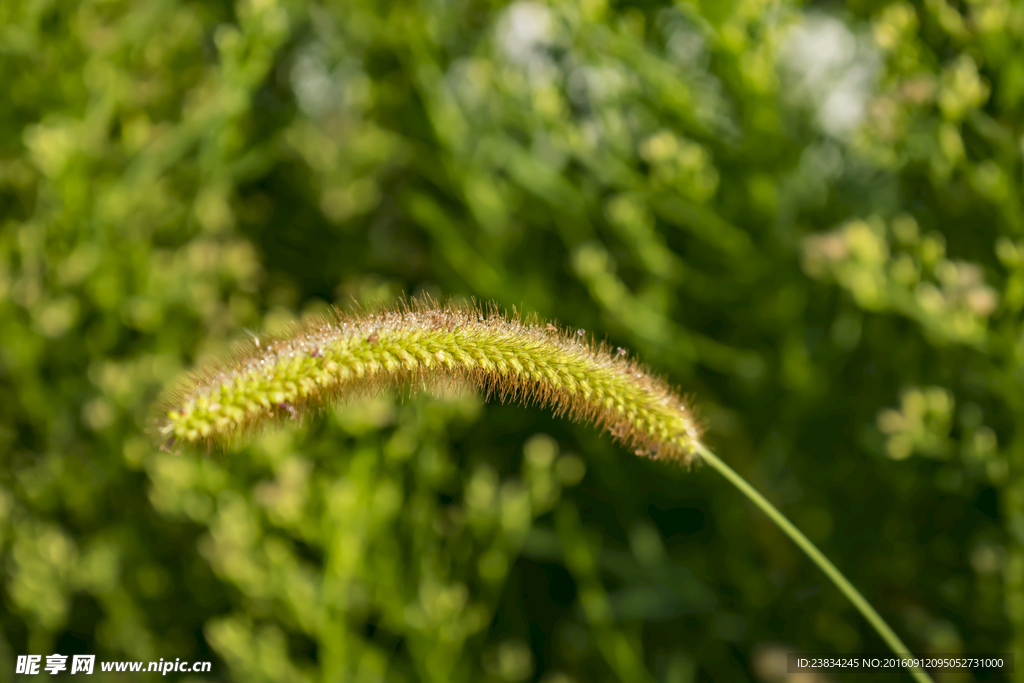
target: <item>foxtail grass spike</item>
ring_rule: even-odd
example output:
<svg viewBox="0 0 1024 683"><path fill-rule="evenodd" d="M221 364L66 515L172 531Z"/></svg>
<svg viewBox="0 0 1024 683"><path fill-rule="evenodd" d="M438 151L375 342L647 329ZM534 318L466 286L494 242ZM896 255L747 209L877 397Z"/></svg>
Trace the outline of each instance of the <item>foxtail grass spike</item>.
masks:
<svg viewBox="0 0 1024 683"><path fill-rule="evenodd" d="M575 421L592 422L640 454L691 463L702 432L686 400L620 349L616 351L590 341L582 330L561 330L552 324L503 314L495 307L443 304L424 299L377 312L347 314L338 311L297 324L288 335L270 339L255 337L236 351L233 358L191 376L166 398L154 428L161 447L168 451L185 444L204 448L231 445L257 427L280 420L296 419L336 402L383 390L475 386L487 397L548 406Z"/></svg>
<svg viewBox="0 0 1024 683"><path fill-rule="evenodd" d="M439 305L426 298L378 312L345 314L338 311L297 324L288 335L272 339L255 337L237 350L232 358L191 376L166 397L153 428L162 449L170 451L181 445L204 447L230 446L261 426L281 420L297 420L332 403L383 390L475 386L489 397L548 406L574 420L593 422L642 455L690 464L696 458L711 465L770 517L842 591L897 655L908 656L909 650L861 594L786 517L701 442L701 428L686 400L623 351L592 343L583 330L562 330L552 324L503 314L495 307ZM927 673L906 658L906 668L918 683L932 683Z"/></svg>

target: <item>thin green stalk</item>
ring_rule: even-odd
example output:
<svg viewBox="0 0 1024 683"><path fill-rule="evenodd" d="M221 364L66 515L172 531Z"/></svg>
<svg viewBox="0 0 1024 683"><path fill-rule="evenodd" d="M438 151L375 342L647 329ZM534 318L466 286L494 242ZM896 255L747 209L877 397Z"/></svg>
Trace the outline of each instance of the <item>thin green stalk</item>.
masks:
<svg viewBox="0 0 1024 683"><path fill-rule="evenodd" d="M756 505L806 553L810 558L835 584L867 620L898 657L913 657L909 649L857 589L851 584L834 564L797 528L776 508L742 477L701 443L696 443L695 448L703 460L719 472ZM934 683L929 675L920 667L907 667L912 676L921 683Z"/></svg>

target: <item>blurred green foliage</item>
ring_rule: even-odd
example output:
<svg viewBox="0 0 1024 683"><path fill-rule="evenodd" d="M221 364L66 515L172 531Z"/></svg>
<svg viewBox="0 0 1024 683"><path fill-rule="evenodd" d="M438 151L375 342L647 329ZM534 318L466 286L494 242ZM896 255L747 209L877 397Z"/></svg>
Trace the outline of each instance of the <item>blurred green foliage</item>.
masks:
<svg viewBox="0 0 1024 683"><path fill-rule="evenodd" d="M882 652L885 645L783 536L712 473L637 459L587 429L534 410L462 398L384 397L341 407L308 425L271 431L240 452L209 458L158 453L144 433L159 388L251 331L261 333L330 303L390 301L403 292L480 298L575 325L630 350L697 398L712 447L795 520L918 652L1024 652L1024 440L1014 417L1024 412L1024 213L1020 190L1024 144L1024 3L1007 0L872 2L804 7L779 0L652 3L565 2L240 0L236 3L8 0L0 4L0 529L0 671L13 672L16 654L95 653L102 659L212 659L215 673L191 681L784 681L779 652Z"/></svg>

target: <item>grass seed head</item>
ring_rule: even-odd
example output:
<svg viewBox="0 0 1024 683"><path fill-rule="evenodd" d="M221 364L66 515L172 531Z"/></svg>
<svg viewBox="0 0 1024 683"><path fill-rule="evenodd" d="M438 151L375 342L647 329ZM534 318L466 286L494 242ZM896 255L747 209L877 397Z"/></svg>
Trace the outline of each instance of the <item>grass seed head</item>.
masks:
<svg viewBox="0 0 1024 683"><path fill-rule="evenodd" d="M562 332L555 325L501 312L496 306L438 304L426 298L371 312L334 313L306 319L278 338L258 337L240 345L230 357L191 374L165 395L152 430L162 448L170 450L185 444L208 449L236 444L252 431L282 419L298 420L333 403L383 391L422 388L445 391L468 385L478 388L486 398L552 407L555 413L576 421L593 423L639 454L691 463L702 431L689 402L619 348L613 352L603 344L590 343L583 330Z"/></svg>

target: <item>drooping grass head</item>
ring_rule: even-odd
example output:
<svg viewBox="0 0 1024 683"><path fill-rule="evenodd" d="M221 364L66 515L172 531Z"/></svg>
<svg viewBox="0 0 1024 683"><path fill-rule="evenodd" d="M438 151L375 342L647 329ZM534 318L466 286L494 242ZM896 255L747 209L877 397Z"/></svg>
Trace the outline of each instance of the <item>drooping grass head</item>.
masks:
<svg viewBox="0 0 1024 683"><path fill-rule="evenodd" d="M582 330L563 330L550 323L503 314L495 307L447 304L421 299L374 312L343 313L338 311L297 323L288 334L272 339L257 338L239 347L232 357L190 375L165 397L153 430L165 450L182 444L207 447L229 445L256 428L281 419L297 419L332 403L383 390L443 388L467 384L478 388L485 396L549 406L573 420L592 422L641 454L691 463L702 429L685 399L620 349L613 352L606 345L593 343Z"/></svg>

